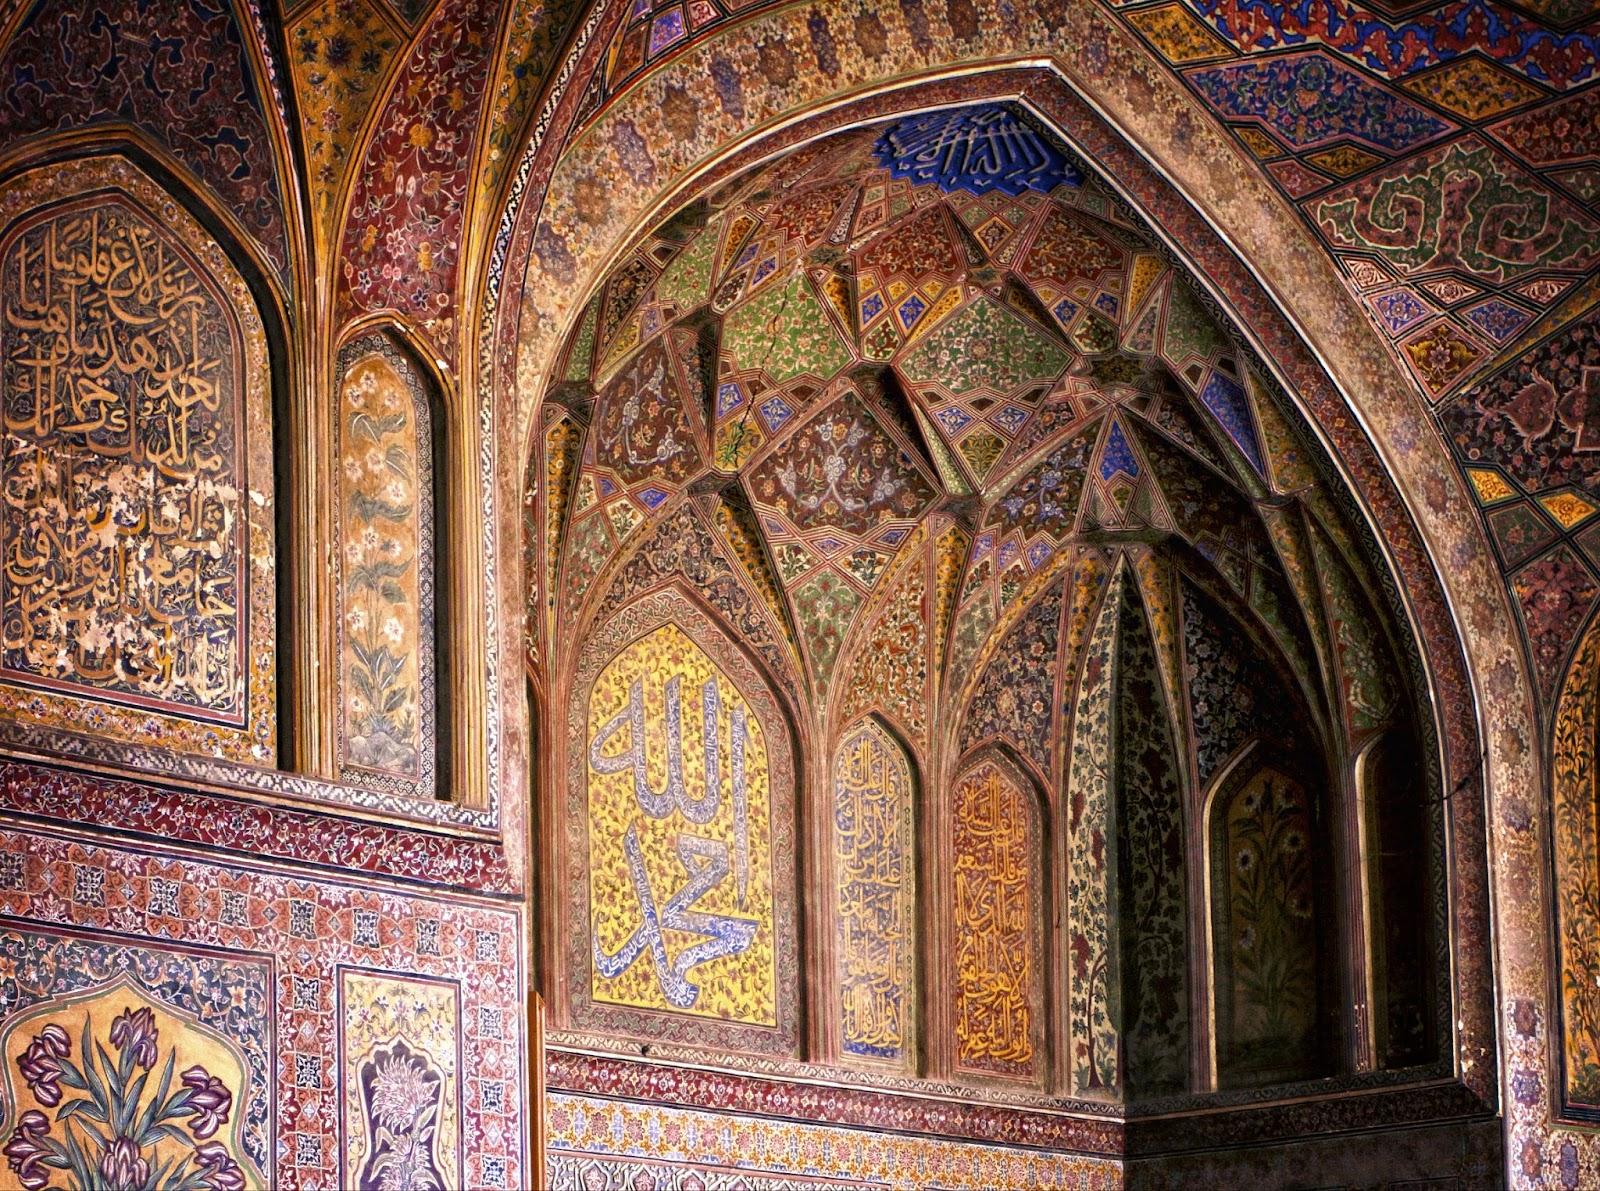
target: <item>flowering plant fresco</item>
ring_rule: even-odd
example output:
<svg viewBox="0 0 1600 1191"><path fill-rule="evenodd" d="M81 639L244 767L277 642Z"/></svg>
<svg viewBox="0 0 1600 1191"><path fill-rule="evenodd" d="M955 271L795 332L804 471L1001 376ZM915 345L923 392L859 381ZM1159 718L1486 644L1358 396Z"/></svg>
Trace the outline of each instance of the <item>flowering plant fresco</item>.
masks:
<svg viewBox="0 0 1600 1191"><path fill-rule="evenodd" d="M379 337L358 344L361 353L348 364L341 388L341 512L345 551L343 563L343 742L346 776L383 775L410 793L431 794L431 768L426 755L433 728L429 707L432 678L431 620L432 514L428 410L415 387L418 382L409 363Z"/></svg>
<svg viewBox="0 0 1600 1191"><path fill-rule="evenodd" d="M381 1050L362 1066L360 1080L371 1137L370 1157L358 1180L361 1191L437 1191L444 1186L434 1159L434 1140L444 1080L424 1055L414 1051L401 1039L390 1048Z"/></svg>
<svg viewBox="0 0 1600 1191"><path fill-rule="evenodd" d="M1234 796L1219 827L1218 865L1227 867L1215 880L1219 887L1226 879L1226 900L1218 907L1223 991L1219 1006L1219 1054L1227 1055L1237 1076L1285 1075L1315 1064L1317 1019L1316 973L1318 961L1311 848L1311 815L1306 791L1297 783L1268 768L1257 772Z"/></svg>
<svg viewBox="0 0 1600 1191"><path fill-rule="evenodd" d="M95 1036L91 1015L86 1014L76 1041L60 1023L50 1022L33 1035L15 1063L38 1106L21 1112L3 1148L7 1163L27 1191L58 1187L79 1191L245 1191L246 1175L218 1134L233 1110L233 1094L222 1080L197 1063L177 1073L178 1048L164 1048L152 1009L128 1006L112 1021L105 1043Z"/></svg>

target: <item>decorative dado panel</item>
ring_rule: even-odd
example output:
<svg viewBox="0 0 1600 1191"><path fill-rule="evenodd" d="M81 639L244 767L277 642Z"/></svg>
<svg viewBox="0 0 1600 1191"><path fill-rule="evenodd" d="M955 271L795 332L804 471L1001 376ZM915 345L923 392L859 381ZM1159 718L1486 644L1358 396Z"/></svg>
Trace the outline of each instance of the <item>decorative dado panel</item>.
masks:
<svg viewBox="0 0 1600 1191"><path fill-rule="evenodd" d="M1122 1186L1120 1162L1108 1158L882 1132L666 1106L661 1104L553 1093L547 1097L550 1176L554 1186L613 1191L643 1187L674 1191L729 1185L760 1191L783 1191L842 1186L868 1189L978 1191L1007 1187L1096 1189Z"/></svg>
<svg viewBox="0 0 1600 1191"><path fill-rule="evenodd" d="M175 1178L206 1176L215 1187L262 1188L272 1162L275 1088L271 1080L273 960L270 956L222 951L209 954L165 945L126 944L46 926L20 928L0 933L0 968L10 992L0 1045L6 1068L0 1081L0 1123L7 1132L6 1157L20 1183L33 1191L49 1186L138 1185L153 1167ZM125 1122L112 1140L100 1126Z"/></svg>
<svg viewBox="0 0 1600 1191"><path fill-rule="evenodd" d="M62 729L259 765L276 759L272 429L266 339L250 292L223 250L179 204L124 160L99 158L36 169L0 188L0 403L6 422L4 504L0 514L3 707L6 722Z"/></svg>
<svg viewBox="0 0 1600 1191"><path fill-rule="evenodd" d="M766 683L705 613L676 590L664 590L625 608L589 636L573 685L569 715L564 959L572 1016L579 1026L770 1053L793 1053L797 1031L796 997L794 772L787 726Z"/></svg>
<svg viewBox="0 0 1600 1191"><path fill-rule="evenodd" d="M462 1180L461 1088L461 989L455 981L434 981L341 967L339 990L340 1056L343 1076L341 1186L370 1191L387 1191L393 1187L454 1187Z"/></svg>
<svg viewBox="0 0 1600 1191"><path fill-rule="evenodd" d="M340 606L340 779L399 793L428 797L436 796L436 541L434 409L429 383L415 362L381 332L355 341L340 351L339 411L337 424L339 550L335 552Z"/></svg>
<svg viewBox="0 0 1600 1191"><path fill-rule="evenodd" d="M515 908L457 894L434 898L375 883L308 875L304 870L220 862L194 851L168 854L8 822L0 844L0 1051L8 1067L0 1085L0 1146L18 1177L49 1176L31 1187L66 1187L67 1171L50 1165L48 1141L65 1144L61 1110L76 1097L134 1097L147 1107L172 1064L164 1101L171 1132L147 1137L134 1129L130 1146L93 1148L81 1127L97 1120L89 1109L70 1110L96 1169L131 1175L177 1155L212 1171L212 1187L350 1188L416 1184L425 1168L435 1172L435 1186L525 1187L523 1014L525 987L519 960L521 915ZM81 1065L86 1028L104 1088L78 1089L64 1065ZM187 1087L190 1112L170 1098Z"/></svg>

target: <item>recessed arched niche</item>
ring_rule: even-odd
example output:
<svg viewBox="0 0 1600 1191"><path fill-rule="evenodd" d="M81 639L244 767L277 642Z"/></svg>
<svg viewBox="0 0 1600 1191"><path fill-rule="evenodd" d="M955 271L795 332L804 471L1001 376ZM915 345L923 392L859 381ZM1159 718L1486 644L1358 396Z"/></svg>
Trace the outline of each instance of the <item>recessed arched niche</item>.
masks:
<svg viewBox="0 0 1600 1191"><path fill-rule="evenodd" d="M1024 103L946 107L844 129L702 188L621 250L575 317L550 377L534 438L528 639L570 715L549 892L565 906L547 933L566 970L558 1019L588 1046L673 1045L870 1085L953 1081L1005 1099L1060 1098L1099 1115L1135 1105L1152 1114L1446 1071L1443 834L1429 697L1409 620L1360 509L1290 396L1160 234ZM655 897L721 865L659 845L630 870L627 815L651 817L680 748L687 808L711 795L689 759L716 734L725 785L735 705L768 754L772 832L793 831L771 866L777 1002L767 997L759 911L705 894L723 933L701 963L672 967L697 938L681 932L659 951L641 942L635 871ZM739 997L721 998L717 972L742 973ZM709 665L719 673L716 718L705 710ZM788 988L806 1013L803 1037L782 1001ZM711 852L734 847L707 819Z"/></svg>
<svg viewBox="0 0 1600 1191"><path fill-rule="evenodd" d="M769 688L711 617L680 593L667 589L620 609L590 638L573 689L568 748L569 887L566 956L572 1017L577 1025L679 1041L701 1041L748 1051L791 1052L796 1035L794 841L794 774L788 735Z"/></svg>
<svg viewBox="0 0 1600 1191"><path fill-rule="evenodd" d="M1038 794L1027 778L1000 756L983 756L955 781L951 796L950 882L951 980L946 994L951 1003L952 1065L958 1072L1030 1083L1042 1082L1049 1067L1045 1025L1046 959L1043 926L1046 912L1042 818Z"/></svg>
<svg viewBox="0 0 1600 1191"><path fill-rule="evenodd" d="M904 747L877 721L867 717L846 732L836 749L832 786L833 943L838 994L838 1045L845 1058L905 1067L915 1059L918 1021L917 957L918 953L916 827L912 762Z"/></svg>
<svg viewBox="0 0 1600 1191"><path fill-rule="evenodd" d="M226 250L175 197L123 158L105 156L38 167L0 184L0 399L5 421L5 497L0 522L5 580L0 586L0 705L14 742L76 752L99 750L85 733L143 752L197 755L268 766L278 757L273 417L267 337L254 295Z"/></svg>
<svg viewBox="0 0 1600 1191"><path fill-rule="evenodd" d="M338 615L339 695L339 777L346 782L429 799L447 793L440 781L441 688L439 634L444 589L438 573L443 525L443 418L435 383L398 337L377 330L347 343L339 352L335 520L339 547L334 553Z"/></svg>

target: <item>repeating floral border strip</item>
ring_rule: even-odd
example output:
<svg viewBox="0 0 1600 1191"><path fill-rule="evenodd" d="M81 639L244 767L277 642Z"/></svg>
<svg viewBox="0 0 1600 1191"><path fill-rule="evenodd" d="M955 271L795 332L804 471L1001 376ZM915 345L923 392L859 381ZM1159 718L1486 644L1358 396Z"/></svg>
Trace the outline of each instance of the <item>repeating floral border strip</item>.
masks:
<svg viewBox="0 0 1600 1191"><path fill-rule="evenodd" d="M0 763L0 807L29 815L88 825L116 824L120 831L279 859L513 896L521 889L521 877L498 844L427 833L211 795L175 792L132 780L100 778L14 761Z"/></svg>
<svg viewBox="0 0 1600 1191"><path fill-rule="evenodd" d="M1121 1163L1104 1157L1070 1153L1048 1153L967 1143L957 1140L842 1129L823 1124L744 1117L652 1103L598 1099L558 1092L548 1095L549 1141L556 1171L596 1171L597 1165L580 1163L579 1156L596 1155L612 1159L597 1170L637 1170L638 1176L628 1186L655 1185L646 1158L669 1164L698 1163L711 1176L704 1185L720 1185L719 1174L764 1190L772 1185L762 1175L788 1176L778 1187L795 1187L846 1178L851 1186L960 1189L1029 1188L1106 1188L1122 1186Z"/></svg>

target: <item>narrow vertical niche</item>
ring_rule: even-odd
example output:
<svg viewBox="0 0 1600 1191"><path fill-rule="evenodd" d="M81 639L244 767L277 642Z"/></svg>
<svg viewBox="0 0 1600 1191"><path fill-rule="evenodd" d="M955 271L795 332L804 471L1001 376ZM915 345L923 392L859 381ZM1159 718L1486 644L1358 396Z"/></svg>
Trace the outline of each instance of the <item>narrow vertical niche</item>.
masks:
<svg viewBox="0 0 1600 1191"><path fill-rule="evenodd" d="M913 1054L915 1022L915 832L911 762L904 748L870 717L857 723L840 743L835 759L833 801L833 855L836 961L838 968L840 1049L847 1059L905 1066Z"/></svg>
<svg viewBox="0 0 1600 1191"><path fill-rule="evenodd" d="M1423 793L1427 788L1422 762L1413 733L1403 726L1390 729L1368 746L1359 759L1357 778L1361 807L1368 918L1370 1000L1378 1062L1382 1067L1401 1067L1425 1062L1436 1056L1437 1023L1433 1011L1433 979L1428 866L1422 842L1430 836Z"/></svg>
<svg viewBox="0 0 1600 1191"><path fill-rule="evenodd" d="M953 1031L955 1067L964 1074L1037 1083L1046 1069L1042 1015L1044 985L1042 816L1038 792L1012 765L987 752L955 782L952 801L952 868L951 899Z"/></svg>
<svg viewBox="0 0 1600 1191"><path fill-rule="evenodd" d="M339 354L337 405L334 591L338 617L338 771L340 780L390 794L429 799L449 796L440 726L449 722L442 706L444 662L439 627L448 623L442 605L446 587L439 572L444 503L442 418L437 384L416 358L388 333L374 332L347 344Z"/></svg>
<svg viewBox="0 0 1600 1191"><path fill-rule="evenodd" d="M1256 1086L1329 1074L1332 1063L1329 1002L1333 992L1326 865L1320 847L1319 810L1314 783L1290 765L1277 761L1251 765L1230 776L1212 802L1210 814L1210 884L1214 942L1216 1064L1219 1087Z"/></svg>

